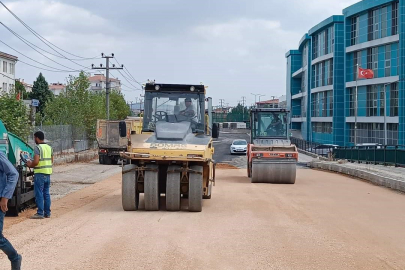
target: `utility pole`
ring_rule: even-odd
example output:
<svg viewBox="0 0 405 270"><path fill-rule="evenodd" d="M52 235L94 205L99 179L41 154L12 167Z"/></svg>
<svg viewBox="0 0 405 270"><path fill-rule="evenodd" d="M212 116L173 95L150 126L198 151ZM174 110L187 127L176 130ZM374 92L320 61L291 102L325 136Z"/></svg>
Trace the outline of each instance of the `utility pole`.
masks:
<svg viewBox="0 0 405 270"><path fill-rule="evenodd" d="M242 96L242 100L243 110L242 121L244 122L245 107L246 97L244 96Z"/></svg>
<svg viewBox="0 0 405 270"><path fill-rule="evenodd" d="M101 56L106 59L106 65L104 68L102 64L100 64L100 67L94 67L94 64L92 64L92 69L99 70L106 70L106 108L107 120L109 120L110 112L109 107L109 100L110 88L109 71L110 69L115 70L123 69L124 65L121 65L121 67L115 67L115 64L112 65L112 67L110 67L109 60L110 58L114 58L114 54L112 52L111 56L105 55L102 52Z"/></svg>
<svg viewBox="0 0 405 270"><path fill-rule="evenodd" d="M223 102L225 102L225 99L221 99L219 100L221 105L220 104L221 108L221 113L223 113Z"/></svg>

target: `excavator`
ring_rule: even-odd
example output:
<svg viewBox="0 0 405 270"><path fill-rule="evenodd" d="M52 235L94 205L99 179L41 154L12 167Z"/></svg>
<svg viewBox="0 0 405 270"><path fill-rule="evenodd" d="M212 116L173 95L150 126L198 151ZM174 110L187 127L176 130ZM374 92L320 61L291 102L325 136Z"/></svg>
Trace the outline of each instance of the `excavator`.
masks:
<svg viewBox="0 0 405 270"><path fill-rule="evenodd" d="M253 183L294 184L296 179L296 166L298 159L298 154L297 147L291 143L289 137L288 120L288 110L279 108L255 108L251 110L251 141L248 146L247 157L247 173Z"/></svg>

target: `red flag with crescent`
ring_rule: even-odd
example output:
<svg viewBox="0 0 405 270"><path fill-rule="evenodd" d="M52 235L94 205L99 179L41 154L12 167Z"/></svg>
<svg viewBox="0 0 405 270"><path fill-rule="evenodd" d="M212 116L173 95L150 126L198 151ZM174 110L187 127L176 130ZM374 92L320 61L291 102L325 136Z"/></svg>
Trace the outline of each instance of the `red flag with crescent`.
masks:
<svg viewBox="0 0 405 270"><path fill-rule="evenodd" d="M369 69L362 69L360 66L358 69L358 79L372 79L374 78L374 74L373 70Z"/></svg>

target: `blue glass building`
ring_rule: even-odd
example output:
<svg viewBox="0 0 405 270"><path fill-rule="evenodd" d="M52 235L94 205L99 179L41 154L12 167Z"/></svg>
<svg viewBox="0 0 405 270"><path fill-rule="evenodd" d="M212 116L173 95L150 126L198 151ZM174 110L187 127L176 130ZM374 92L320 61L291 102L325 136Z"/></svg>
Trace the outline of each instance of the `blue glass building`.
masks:
<svg viewBox="0 0 405 270"><path fill-rule="evenodd" d="M291 128L302 135L303 139L320 143L326 143L342 145L352 145L356 143L377 143L393 145L405 143L405 95L403 78L405 74L405 67L402 63L405 59L405 0L364 0L343 10L343 15L333 16L323 21L308 31L299 43L298 50L291 50L286 54L287 62L287 103L291 112ZM374 70L375 79L357 79L357 67ZM401 13L404 18L403 26L401 22Z"/></svg>

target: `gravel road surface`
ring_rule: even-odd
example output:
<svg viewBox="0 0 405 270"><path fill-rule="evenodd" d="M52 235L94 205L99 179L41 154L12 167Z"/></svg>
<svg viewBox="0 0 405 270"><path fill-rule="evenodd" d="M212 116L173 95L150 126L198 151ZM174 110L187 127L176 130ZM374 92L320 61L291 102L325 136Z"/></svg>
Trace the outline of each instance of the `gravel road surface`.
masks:
<svg viewBox="0 0 405 270"><path fill-rule="evenodd" d="M121 207L121 176L117 174L103 181L90 185L55 202L53 206L53 218L44 220L26 220L13 224L12 219L7 217L5 234L24 257L24 269L99 269L301 269L405 269L405 195L336 174L299 168L296 185L251 184L245 174L245 170L220 170L216 173L218 178L211 200L204 200L203 213L177 212L124 212ZM9 269L5 256L0 253L0 269ZM145 207L141 198L141 208Z"/></svg>

